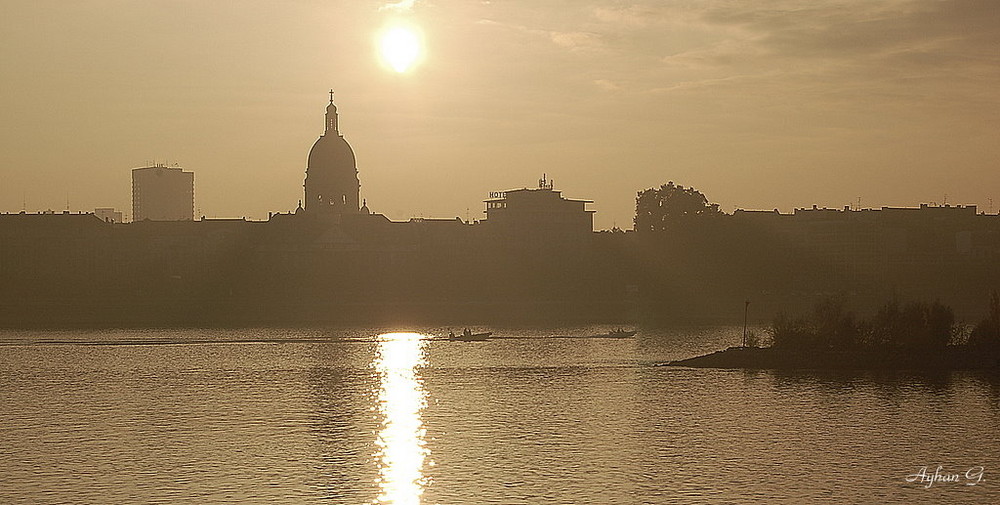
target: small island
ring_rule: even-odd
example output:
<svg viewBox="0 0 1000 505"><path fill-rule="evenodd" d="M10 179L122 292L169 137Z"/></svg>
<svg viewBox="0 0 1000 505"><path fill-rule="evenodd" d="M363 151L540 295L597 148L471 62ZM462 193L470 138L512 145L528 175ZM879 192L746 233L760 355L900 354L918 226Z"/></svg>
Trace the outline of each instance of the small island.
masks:
<svg viewBox="0 0 1000 505"><path fill-rule="evenodd" d="M733 347L706 355L670 362L665 365L705 368L871 370L987 370L1000 371L1000 295L994 291L991 296L989 315L969 330L956 323L952 309L940 303L913 302L902 304L895 300L888 302L869 318L860 320L846 310L846 297L831 297L818 303L810 318L793 318L780 313L766 331L770 341L763 343L752 333L745 346Z"/></svg>

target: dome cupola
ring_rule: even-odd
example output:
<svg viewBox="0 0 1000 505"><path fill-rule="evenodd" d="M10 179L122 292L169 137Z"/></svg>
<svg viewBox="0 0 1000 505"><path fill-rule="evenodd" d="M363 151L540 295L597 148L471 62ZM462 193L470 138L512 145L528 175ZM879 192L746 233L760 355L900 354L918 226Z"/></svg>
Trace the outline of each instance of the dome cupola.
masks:
<svg viewBox="0 0 1000 505"><path fill-rule="evenodd" d="M354 151L339 131L337 108L333 101L333 91L331 90L329 103L326 109L326 124L324 134L320 136L309 152L305 182L305 211L311 213L355 214L359 212L360 185Z"/></svg>

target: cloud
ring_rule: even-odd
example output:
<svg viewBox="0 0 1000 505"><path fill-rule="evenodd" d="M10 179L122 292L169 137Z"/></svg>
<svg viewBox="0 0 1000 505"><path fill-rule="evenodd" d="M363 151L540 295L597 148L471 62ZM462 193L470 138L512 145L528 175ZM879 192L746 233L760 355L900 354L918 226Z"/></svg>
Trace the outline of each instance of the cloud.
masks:
<svg viewBox="0 0 1000 505"><path fill-rule="evenodd" d="M581 32L577 31L573 32L547 31L548 35L551 41L560 46L573 50L596 49L601 46L601 41L599 36L593 33Z"/></svg>
<svg viewBox="0 0 1000 505"><path fill-rule="evenodd" d="M396 2L391 2L379 7L378 11L403 12L408 12L412 10L417 0L400 0Z"/></svg>
<svg viewBox="0 0 1000 505"><path fill-rule="evenodd" d="M602 46L601 36L595 33L580 31L564 31L536 28L518 24L500 22L492 19L478 19L474 24L505 29L535 37L545 38L557 46L573 51L586 50L599 50Z"/></svg>
<svg viewBox="0 0 1000 505"><path fill-rule="evenodd" d="M868 103L876 99L888 104L924 104L936 100L1000 103L1000 96L988 90L1000 83L1000 9L992 3L970 0L771 0L765 3L736 0L700 0L696 2L663 2L659 0L591 0L579 9L543 9L536 6L493 8L480 24L509 30L520 51L527 47L542 49L538 42L546 42L559 52L537 52L548 64L577 69L578 83L611 92L619 85L633 92L693 92L728 93L772 99L787 94L802 100L832 100L838 103Z"/></svg>
<svg viewBox="0 0 1000 505"><path fill-rule="evenodd" d="M640 27L645 26L651 21L650 12L637 5L625 7L616 6L614 7L598 7L593 10L593 16L598 20L605 23Z"/></svg>
<svg viewBox="0 0 1000 505"><path fill-rule="evenodd" d="M673 22L687 22L688 14L684 10L673 8L661 1L653 1L651 2L638 2L624 6L618 3L608 6L599 6L591 8L591 16L597 21L609 26L632 28L643 28L655 25Z"/></svg>
<svg viewBox="0 0 1000 505"><path fill-rule="evenodd" d="M967 52L982 52L983 48L992 47L995 59L1000 53L995 52L996 44L1000 44L1000 10L986 2L966 0L951 0L932 2L917 0L841 0L823 3L786 1L769 4L767 8L728 5L706 9L700 18L709 25L733 29L772 57L807 59L879 59L887 55L904 52L945 53L960 57Z"/></svg>
<svg viewBox="0 0 1000 505"><path fill-rule="evenodd" d="M983 90L1000 85L1000 10L986 2L967 0L944 0L933 2L918 0L830 0L823 2L799 0L775 0L766 4L710 1L677 14L691 19L705 37L697 45L658 56L659 67L645 76L648 87L657 91L740 85L740 93L760 93L767 96L783 93L857 103L880 100L884 103L930 104L929 100L968 101L980 102L990 95ZM655 83L662 78L667 85Z"/></svg>
<svg viewBox="0 0 1000 505"><path fill-rule="evenodd" d="M668 66L692 69L709 69L733 66L745 61L762 56L763 51L748 41L725 39L711 45L662 57L660 61Z"/></svg>
<svg viewBox="0 0 1000 505"><path fill-rule="evenodd" d="M593 80L593 84L605 91L616 91L621 90L621 86L614 82L606 79Z"/></svg>

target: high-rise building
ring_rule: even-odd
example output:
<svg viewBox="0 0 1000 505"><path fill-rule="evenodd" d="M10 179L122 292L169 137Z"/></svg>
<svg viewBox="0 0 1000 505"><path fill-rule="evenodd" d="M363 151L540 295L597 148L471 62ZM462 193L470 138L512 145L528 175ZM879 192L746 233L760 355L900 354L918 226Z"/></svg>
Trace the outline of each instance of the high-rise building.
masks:
<svg viewBox="0 0 1000 505"><path fill-rule="evenodd" d="M132 189L133 221L151 220L158 221L169 221L192 220L194 216L194 173L184 171L179 167L169 167L164 164L155 164L154 166L132 169Z"/></svg>
<svg viewBox="0 0 1000 505"><path fill-rule="evenodd" d="M333 93L331 89L329 103L326 109L326 120L325 131L314 144L309 153L305 182L305 210L310 213L357 214L360 210L360 185L355 155L351 147L339 131L337 108L333 102Z"/></svg>

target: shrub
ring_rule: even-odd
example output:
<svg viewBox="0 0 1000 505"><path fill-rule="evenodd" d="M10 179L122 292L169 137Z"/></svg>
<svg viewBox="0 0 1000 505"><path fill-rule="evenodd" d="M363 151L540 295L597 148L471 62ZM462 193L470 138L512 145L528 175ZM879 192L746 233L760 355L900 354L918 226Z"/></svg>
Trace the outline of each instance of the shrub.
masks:
<svg viewBox="0 0 1000 505"><path fill-rule="evenodd" d="M813 346L815 342L815 333L809 324L805 319L799 318L794 319L784 313L781 313L776 316L771 325L767 330L774 348L800 348Z"/></svg>

